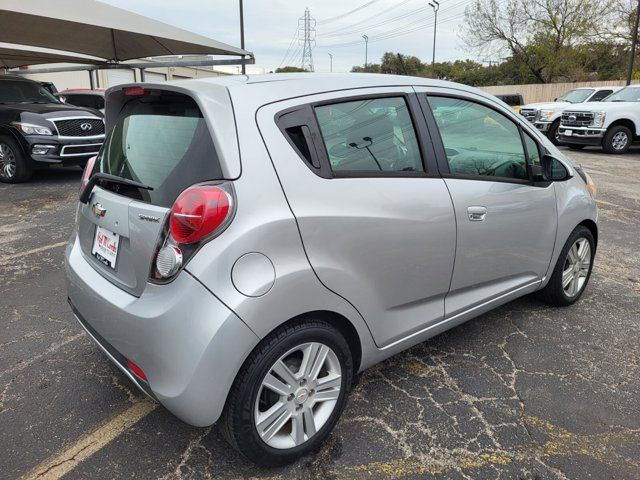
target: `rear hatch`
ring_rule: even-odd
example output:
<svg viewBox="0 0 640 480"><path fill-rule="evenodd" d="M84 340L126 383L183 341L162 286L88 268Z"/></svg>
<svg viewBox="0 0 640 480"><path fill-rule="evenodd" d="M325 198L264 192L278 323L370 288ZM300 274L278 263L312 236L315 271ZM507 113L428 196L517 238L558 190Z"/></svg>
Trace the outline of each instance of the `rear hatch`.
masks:
<svg viewBox="0 0 640 480"><path fill-rule="evenodd" d="M136 182L150 188L140 188L109 181L98 181L87 204L79 203L77 228L79 240L84 256L98 272L117 286L136 296L141 295L149 279L159 244L166 232L166 219L173 203L183 190L196 183L222 179L223 174L210 131L198 105L192 98L182 93L136 87L131 89L132 93L115 95L121 106L117 118L110 118L108 136L97 158L91 174L105 173Z"/></svg>

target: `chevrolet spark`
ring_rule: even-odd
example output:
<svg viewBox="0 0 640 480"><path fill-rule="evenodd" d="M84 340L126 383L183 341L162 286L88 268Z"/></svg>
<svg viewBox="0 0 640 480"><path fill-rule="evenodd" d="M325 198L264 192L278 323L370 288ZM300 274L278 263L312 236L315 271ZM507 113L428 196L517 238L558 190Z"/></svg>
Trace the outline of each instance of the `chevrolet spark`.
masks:
<svg viewBox="0 0 640 480"><path fill-rule="evenodd" d="M598 236L594 186L586 173L504 103L476 89L431 79L361 74L284 74L119 86L107 91L107 141L83 173L75 231L65 252L69 303L82 327L134 384L185 422L201 427L217 422L230 444L251 460L262 465L280 465L314 449L329 435L344 407L354 375L392 355L518 297L535 292L551 305L568 306L580 299L590 277Z"/></svg>

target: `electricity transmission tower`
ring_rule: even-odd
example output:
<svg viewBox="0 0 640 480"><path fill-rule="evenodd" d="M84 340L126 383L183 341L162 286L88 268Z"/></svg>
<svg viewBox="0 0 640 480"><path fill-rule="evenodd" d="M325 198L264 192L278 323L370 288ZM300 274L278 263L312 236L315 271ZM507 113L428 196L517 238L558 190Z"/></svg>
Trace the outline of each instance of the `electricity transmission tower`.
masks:
<svg viewBox="0 0 640 480"><path fill-rule="evenodd" d="M307 7L305 10L304 16L298 20L298 30L303 33L299 37L299 42L303 44L302 52L301 67L309 71L314 72L314 67L313 62L312 49L315 45L315 30L316 20L311 17L309 9Z"/></svg>

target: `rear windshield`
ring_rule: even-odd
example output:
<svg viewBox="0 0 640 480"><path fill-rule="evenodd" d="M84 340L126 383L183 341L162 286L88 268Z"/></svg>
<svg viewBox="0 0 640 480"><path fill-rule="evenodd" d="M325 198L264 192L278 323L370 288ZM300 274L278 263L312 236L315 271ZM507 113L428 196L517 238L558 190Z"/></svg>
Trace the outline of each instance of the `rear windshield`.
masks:
<svg viewBox="0 0 640 480"><path fill-rule="evenodd" d="M141 97L126 104L112 130L109 134L96 162L94 172L103 172L139 182L154 189L148 190L128 187L110 182L102 182L101 187L159 206L170 207L181 192L193 184L222 178L221 169L207 125L196 103L185 95L169 95L158 97Z"/></svg>
<svg viewBox="0 0 640 480"><path fill-rule="evenodd" d="M502 95L496 95L497 97L498 98L510 106L518 106L522 104L522 101L520 96L518 95L514 95L504 94Z"/></svg>
<svg viewBox="0 0 640 480"><path fill-rule="evenodd" d="M97 109L104 109L104 99L101 95L85 94L69 94L63 93L58 96L69 104L82 107Z"/></svg>

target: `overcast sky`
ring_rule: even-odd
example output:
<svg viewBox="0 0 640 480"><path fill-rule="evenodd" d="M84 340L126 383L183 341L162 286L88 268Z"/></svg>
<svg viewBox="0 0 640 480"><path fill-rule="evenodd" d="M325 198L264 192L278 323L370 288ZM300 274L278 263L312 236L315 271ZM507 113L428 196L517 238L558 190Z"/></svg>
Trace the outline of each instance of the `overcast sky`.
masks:
<svg viewBox="0 0 640 480"><path fill-rule="evenodd" d="M277 0L244 0L246 48L255 53L257 70L270 71L281 65L299 65L301 60L301 46L294 36L298 25L298 19L303 16L305 7L309 8L312 17L316 19L316 45L313 49L315 72L329 71L329 53L333 53L333 71L349 71L353 65L362 65L364 61L364 33L369 37L369 63L378 62L386 50L417 56L424 61L431 61L433 41L433 12L426 0L308 0L304 2ZM108 3L192 31L235 46L240 46L239 33L238 0L102 0ZM477 57L473 53L465 50L458 37L464 9L472 0L441 0L438 21L436 60L450 60Z"/></svg>

